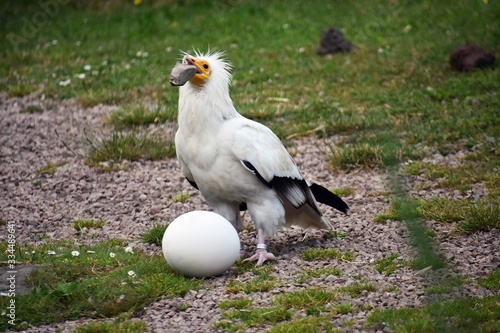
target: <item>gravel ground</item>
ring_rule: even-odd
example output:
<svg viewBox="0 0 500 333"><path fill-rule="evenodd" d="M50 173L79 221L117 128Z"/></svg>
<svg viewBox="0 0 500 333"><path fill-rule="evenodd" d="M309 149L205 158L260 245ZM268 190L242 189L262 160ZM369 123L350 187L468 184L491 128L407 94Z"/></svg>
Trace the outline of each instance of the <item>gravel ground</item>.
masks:
<svg viewBox="0 0 500 333"><path fill-rule="evenodd" d="M161 248L140 243L138 239L157 222L167 223L182 214L195 209L209 209L201 196L181 177L176 159L156 161L123 162L128 170L102 174L84 163L87 148L84 129L103 136L109 131L103 119L113 108L106 105L86 109L71 101L55 102L34 97L12 98L0 94L0 145L0 220L16 222L18 244L39 244L48 240L71 239L77 244L88 244L112 238L127 239L132 246L154 253L160 252ZM305 177L330 188L352 187L356 193L344 198L351 208L350 214L345 216L323 205L323 210L338 232L348 234L345 238L327 238L324 231L291 229L279 233L269 240L270 249L278 258L274 272L283 282L271 292L247 294L227 294L224 285L232 279L247 280L254 278L252 271L238 276L232 269L222 276L206 280L203 290L192 291L183 297L162 299L146 308L136 319L146 321L149 332L215 332L211 325L223 318L217 304L222 300L243 297L251 297L255 306L267 306L276 294L317 286L334 289L358 281L359 277L377 286L376 292L363 292L359 299L342 294L337 302L357 305L369 305L374 309L423 306L428 299L425 289L431 282L426 275L404 267L388 277L375 271L374 261L398 252L402 261L412 259L412 253L404 223L393 221L382 224L375 223L372 218L390 207L385 175L375 171L361 170L345 174L329 170L325 149L335 138L325 141L310 138L293 142L290 148ZM442 276L467 276L466 283L451 290L450 297L465 296L482 297L493 293L477 285L478 280L499 266L500 235L498 230L466 236L453 233L453 226L427 221L429 227L437 231L439 248L450 262L450 269L438 273ZM300 253L306 248L335 248L356 253L354 261L307 262L301 259ZM332 321L344 331L353 332L361 331L367 315L371 312L358 309L352 313L333 317ZM422 191L417 190L421 184L430 181L421 177L407 178L410 194L422 197L461 197L458 193L435 187ZM300 284L297 279L303 268L333 266L342 269L342 276L323 276ZM102 231L77 234L71 224L77 218L103 219L107 222ZM88 321L80 320L30 329L25 332L71 332L73 328ZM432 156L428 161L436 163L460 163L460 154L450 156ZM255 232L244 231L240 236L247 250L254 250ZM50 162L60 165L53 176L40 175L36 172ZM175 129L175 124L166 124L159 127L149 127L146 131L160 131L169 138ZM194 195L185 203L174 203L170 197L184 191ZM471 194L476 199L487 195L483 184L477 184ZM31 114L22 111L33 104L46 111ZM265 327L247 329L247 332L263 332ZM190 306L185 312L177 310L183 303ZM353 321L353 325L341 328L346 321ZM1 232L0 241L6 240L6 232ZM32 185L35 180L43 180L40 186ZM247 213L244 223L251 223Z"/></svg>

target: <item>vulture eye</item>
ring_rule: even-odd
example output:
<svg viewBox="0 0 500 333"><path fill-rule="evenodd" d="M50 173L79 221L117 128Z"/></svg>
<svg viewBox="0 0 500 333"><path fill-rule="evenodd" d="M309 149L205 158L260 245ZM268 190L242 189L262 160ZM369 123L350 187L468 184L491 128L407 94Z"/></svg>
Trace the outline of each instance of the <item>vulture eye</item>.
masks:
<svg viewBox="0 0 500 333"><path fill-rule="evenodd" d="M208 67L208 64L204 64L203 67L206 69L208 69L209 65Z"/></svg>

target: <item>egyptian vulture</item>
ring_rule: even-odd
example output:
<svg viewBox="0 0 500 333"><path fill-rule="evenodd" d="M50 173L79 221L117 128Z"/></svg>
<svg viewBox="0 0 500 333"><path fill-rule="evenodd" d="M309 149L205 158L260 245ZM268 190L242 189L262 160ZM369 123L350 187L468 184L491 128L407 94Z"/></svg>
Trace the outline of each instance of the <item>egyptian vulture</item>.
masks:
<svg viewBox="0 0 500 333"><path fill-rule="evenodd" d="M179 85L178 128L175 137L175 146L182 173L189 183L199 190L208 204L218 213L230 221L238 231L241 226L240 210L248 210L258 230L257 248L255 254L245 260L256 261L259 266L266 260L274 260L275 256L266 250L265 235L271 235L286 226L314 227L324 229L331 229L333 225L323 216L316 202L324 203L346 213L348 208L344 201L323 187L316 184L308 185L288 152L278 137L267 127L240 115L235 108L229 93L231 65L223 57L223 52L209 52L205 54L196 51L194 56L184 54L181 65L187 70L179 70L179 74L172 74L170 83L177 80L175 85Z"/></svg>

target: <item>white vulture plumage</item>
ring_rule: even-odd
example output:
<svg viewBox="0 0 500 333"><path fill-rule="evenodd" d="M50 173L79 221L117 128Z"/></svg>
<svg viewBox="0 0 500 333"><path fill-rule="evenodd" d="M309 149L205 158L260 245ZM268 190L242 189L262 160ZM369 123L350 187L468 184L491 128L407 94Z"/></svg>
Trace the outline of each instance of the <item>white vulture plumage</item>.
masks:
<svg viewBox="0 0 500 333"><path fill-rule="evenodd" d="M195 72L179 90L178 121L178 129L175 136L175 146L182 173L193 186L200 190L207 203L218 213L230 221L237 230L241 227L241 219L240 210L248 210L258 230L258 240L256 253L245 260L256 260L258 266L267 260L274 260L275 256L266 250L265 235L272 235L284 226L314 227L324 229L331 229L332 225L320 212L317 201L331 206L345 213L349 208L341 199L323 187L316 184L308 185L290 155L277 136L267 127L240 115L235 108L229 93L231 65L224 59L222 52L209 52L205 55L195 51L195 57L185 53L182 64L196 66Z"/></svg>

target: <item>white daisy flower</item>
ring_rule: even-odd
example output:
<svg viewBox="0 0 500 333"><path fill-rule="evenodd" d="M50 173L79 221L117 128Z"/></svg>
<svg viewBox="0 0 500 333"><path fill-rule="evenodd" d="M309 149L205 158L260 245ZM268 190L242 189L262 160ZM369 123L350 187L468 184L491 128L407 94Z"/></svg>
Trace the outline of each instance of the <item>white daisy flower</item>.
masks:
<svg viewBox="0 0 500 333"><path fill-rule="evenodd" d="M79 256L80 254L80 252L75 250L74 249L71 253L71 255L75 257L75 256Z"/></svg>
<svg viewBox="0 0 500 333"><path fill-rule="evenodd" d="M133 254L134 252L132 247L130 246L126 246L128 247L124 247L126 248L124 249L126 253L129 253Z"/></svg>
<svg viewBox="0 0 500 333"><path fill-rule="evenodd" d="M131 270L129 271L128 272L128 276L133 277L137 276L136 275L135 271Z"/></svg>
<svg viewBox="0 0 500 333"><path fill-rule="evenodd" d="M110 252L109 255L112 259L113 258L117 255L113 252Z"/></svg>
<svg viewBox="0 0 500 333"><path fill-rule="evenodd" d="M89 71L91 70L92 66L90 65L85 65L84 68L84 70Z"/></svg>
<svg viewBox="0 0 500 333"><path fill-rule="evenodd" d="M80 79L85 79L86 75L85 73L81 73L79 74L75 74L75 78L76 77Z"/></svg>
<svg viewBox="0 0 500 333"><path fill-rule="evenodd" d="M70 81L72 80L69 79L65 80L59 81L59 85L62 86L67 86L72 82Z"/></svg>

